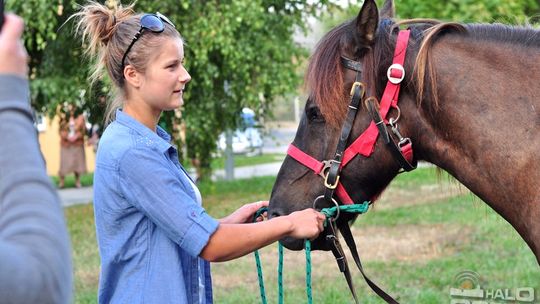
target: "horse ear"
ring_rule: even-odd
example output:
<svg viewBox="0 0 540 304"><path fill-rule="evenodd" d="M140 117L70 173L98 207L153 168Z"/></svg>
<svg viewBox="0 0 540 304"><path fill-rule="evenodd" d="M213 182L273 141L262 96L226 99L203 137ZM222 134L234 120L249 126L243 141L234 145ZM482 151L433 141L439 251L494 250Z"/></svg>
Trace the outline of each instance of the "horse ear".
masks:
<svg viewBox="0 0 540 304"><path fill-rule="evenodd" d="M357 17L356 22L356 27L358 38L360 38L360 41L369 44L373 43L378 24L378 19L379 13L376 4L374 0L365 0L365 1Z"/></svg>
<svg viewBox="0 0 540 304"><path fill-rule="evenodd" d="M394 1L392 0L386 0L380 12L381 19L382 18L387 18L391 19L394 18L395 14L395 10Z"/></svg>

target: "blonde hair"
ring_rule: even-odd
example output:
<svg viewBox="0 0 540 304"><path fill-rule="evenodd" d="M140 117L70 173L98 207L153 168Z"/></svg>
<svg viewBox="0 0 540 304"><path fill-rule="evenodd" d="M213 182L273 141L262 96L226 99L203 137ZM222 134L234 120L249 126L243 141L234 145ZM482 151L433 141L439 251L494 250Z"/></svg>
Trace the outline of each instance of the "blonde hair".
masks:
<svg viewBox="0 0 540 304"><path fill-rule="evenodd" d="M140 20L143 14L136 14L133 9L134 3L124 7L114 1L109 7L91 0L78 11L67 20L76 19L76 32L82 36L83 46L86 54L94 61L90 78L92 85L96 81L108 76L113 84L113 91L107 105L105 116L106 125L114 119L115 111L122 106L125 95L125 81L123 73L122 58L133 38L140 28ZM130 65L140 72L145 72L151 53L161 46L164 38L182 38L177 30L165 21L165 30L160 33L145 31L133 46L125 60L125 66Z"/></svg>

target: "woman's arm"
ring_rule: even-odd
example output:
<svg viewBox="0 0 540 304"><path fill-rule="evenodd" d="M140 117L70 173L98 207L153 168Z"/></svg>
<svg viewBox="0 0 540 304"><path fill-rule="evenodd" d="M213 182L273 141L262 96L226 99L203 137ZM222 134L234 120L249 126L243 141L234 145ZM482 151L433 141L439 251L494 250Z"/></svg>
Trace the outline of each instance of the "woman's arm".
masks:
<svg viewBox="0 0 540 304"><path fill-rule="evenodd" d="M294 212L287 216L282 216L266 221L249 224L234 224L220 223L219 227L212 235L200 255L203 259L213 262L217 262L231 260L240 257L272 243L286 236L289 236L300 239L312 239L318 236L323 229L323 224L325 217L322 213L318 212L313 209L308 209L300 211Z"/></svg>

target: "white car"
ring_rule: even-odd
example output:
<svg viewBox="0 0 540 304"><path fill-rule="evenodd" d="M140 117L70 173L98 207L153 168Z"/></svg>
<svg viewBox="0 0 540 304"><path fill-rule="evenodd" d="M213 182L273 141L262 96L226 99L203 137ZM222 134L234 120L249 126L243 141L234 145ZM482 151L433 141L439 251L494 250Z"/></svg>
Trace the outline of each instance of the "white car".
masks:
<svg viewBox="0 0 540 304"><path fill-rule="evenodd" d="M243 130L238 129L234 131L232 139L232 147L233 153L238 154L262 154L263 139L258 128L250 127ZM218 148L222 151L226 151L226 138L225 133L221 133L219 137L218 142Z"/></svg>
<svg viewBox="0 0 540 304"><path fill-rule="evenodd" d="M243 127L237 129L233 132L232 143L232 149L234 154L255 154L259 155L262 154L263 139L260 130L255 125L255 115L254 111L248 108L244 108L241 114L243 125ZM226 137L225 133L221 133L218 139L218 148L221 152L226 150Z"/></svg>

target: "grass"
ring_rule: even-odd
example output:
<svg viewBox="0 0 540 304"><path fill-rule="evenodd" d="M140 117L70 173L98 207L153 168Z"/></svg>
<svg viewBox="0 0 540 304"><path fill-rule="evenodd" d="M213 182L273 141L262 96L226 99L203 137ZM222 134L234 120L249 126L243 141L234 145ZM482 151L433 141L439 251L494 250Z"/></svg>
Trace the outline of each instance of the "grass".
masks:
<svg viewBox="0 0 540 304"><path fill-rule="evenodd" d="M83 174L81 177L81 185L84 187L88 187L93 185L93 173L86 173L88 174ZM70 174L65 177L64 183L64 187L67 188L74 188L75 186L75 178L73 174ZM53 183L56 187L58 187L59 179L57 176L50 176L51 179Z"/></svg>
<svg viewBox="0 0 540 304"><path fill-rule="evenodd" d="M357 220L353 228L366 271L371 278L402 303L433 303L450 302L449 288L456 287L455 276L466 269L480 274L485 289L532 287L540 294L540 269L531 251L510 225L489 208L471 195L458 192L442 199L429 200L429 195L424 190L428 186L448 184L444 173L439 176L434 168L421 168L410 173L399 176L377 204L381 207L370 211ZM91 205L69 207L65 210L72 241L75 273L76 303L95 303L99 269L99 263ZM253 254L230 262L213 264L214 297L216 303L260 303L256 273ZM200 186L207 211L214 217L223 217L244 203L268 198L276 177L261 177L245 180L228 182L204 183ZM314 303L351 303L352 299L342 276L336 268L332 255L326 252L313 252L313 290ZM284 275L285 289L285 303L305 303L305 258L303 252L286 251ZM276 302L276 279L277 245L271 245L261 250L267 295L270 303ZM366 285L357 270L352 270L359 300L363 303L382 303ZM384 197L403 197L404 190L414 194L411 199L423 202L409 205L406 201L396 205ZM435 229L437 238L431 240L431 235L422 233L424 228ZM390 252L389 259L379 258L370 252ZM408 240L408 231L420 231L418 239ZM429 250L436 247L435 254L424 258L422 250ZM415 254L415 245L422 242L427 243ZM405 240L405 246L395 244L397 240ZM379 237L383 237L380 241L368 242ZM413 253L405 252L412 247ZM381 208L390 204L391 208Z"/></svg>
<svg viewBox="0 0 540 304"><path fill-rule="evenodd" d="M234 155L234 163L235 167L239 167L250 166L268 163L277 162L281 162L285 159L285 154L274 153L270 154L263 154L254 156L238 155ZM218 169L223 169L225 166L225 158L222 156L212 160L211 168L215 170Z"/></svg>

